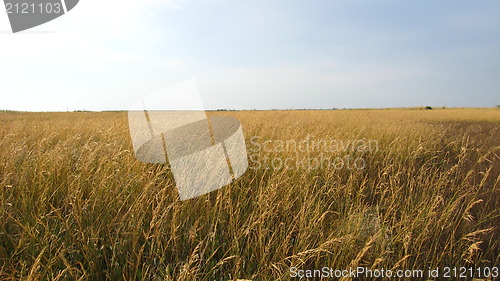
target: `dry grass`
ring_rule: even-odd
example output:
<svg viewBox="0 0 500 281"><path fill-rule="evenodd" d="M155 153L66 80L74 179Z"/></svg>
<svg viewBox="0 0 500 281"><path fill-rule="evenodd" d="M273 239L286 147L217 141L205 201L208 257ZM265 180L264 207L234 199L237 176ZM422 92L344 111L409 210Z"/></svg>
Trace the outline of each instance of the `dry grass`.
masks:
<svg viewBox="0 0 500 281"><path fill-rule="evenodd" d="M247 140L257 135L265 139L302 140L308 136L319 139L376 139L379 143L378 151L362 153L367 165L363 170L318 169L314 170L252 169L234 183L210 194L184 202L179 201L172 175L165 166L140 163L135 160L129 138L126 113L0 113L0 280L230 280L234 279L267 280L289 280L291 265L306 270L328 266L339 269L361 265L373 268L425 269L438 266L499 266L500 244L499 174L500 111L495 109L448 109L441 110L254 111L223 113L241 119ZM264 152L258 156L293 157L285 152ZM356 156L356 152L342 152Z"/></svg>

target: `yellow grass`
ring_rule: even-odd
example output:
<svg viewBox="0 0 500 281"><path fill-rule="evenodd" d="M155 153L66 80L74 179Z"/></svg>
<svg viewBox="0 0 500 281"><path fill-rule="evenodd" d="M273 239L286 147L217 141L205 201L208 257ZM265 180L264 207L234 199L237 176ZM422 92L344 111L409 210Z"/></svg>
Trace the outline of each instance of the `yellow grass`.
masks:
<svg viewBox="0 0 500 281"><path fill-rule="evenodd" d="M500 249L499 171L500 109L485 109L405 110L387 110L287 111L258 111L222 112L241 120L250 156L251 138L258 135L261 140L377 140L378 150L331 152L333 156L362 157L366 162L364 169L250 169L237 181L215 192L187 201L179 201L173 177L166 165L144 164L135 160L128 132L126 113L0 113L0 279L51 280L290 280L290 268L319 269L324 266L340 269L358 266L391 269L425 269L446 266L498 266ZM260 151L255 159L272 158L317 157L320 152Z"/></svg>

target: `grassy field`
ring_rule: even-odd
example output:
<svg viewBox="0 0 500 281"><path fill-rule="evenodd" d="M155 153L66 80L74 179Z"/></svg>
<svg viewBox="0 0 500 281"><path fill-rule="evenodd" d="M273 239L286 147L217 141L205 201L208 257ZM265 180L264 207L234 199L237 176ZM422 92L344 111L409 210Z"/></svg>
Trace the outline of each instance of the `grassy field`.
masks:
<svg viewBox="0 0 500 281"><path fill-rule="evenodd" d="M290 280L290 268L317 269L327 266L336 269L363 266L374 269L425 269L438 267L473 267L498 266L500 262L500 160L500 109L487 109L391 110L266 111L213 112L209 114L233 116L241 120L251 162L245 175L222 189L188 201L179 201L173 177L166 165L140 163L135 159L128 131L127 114L123 112L91 113L26 113L8 112L0 113L0 280L285 280ZM266 168L256 168L256 162L266 159L319 159L320 156L363 159L363 168L306 167L298 165L288 169L278 166L278 160ZM378 145L373 149L360 149L296 151L278 148L280 141L323 140L330 141L373 140ZM255 141L271 140L266 147L257 147Z"/></svg>

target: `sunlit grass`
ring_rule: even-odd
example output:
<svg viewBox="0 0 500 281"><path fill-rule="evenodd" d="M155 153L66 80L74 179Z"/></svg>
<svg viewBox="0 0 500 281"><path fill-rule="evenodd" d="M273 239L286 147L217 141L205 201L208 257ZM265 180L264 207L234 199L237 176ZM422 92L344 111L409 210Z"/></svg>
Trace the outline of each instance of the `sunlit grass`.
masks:
<svg viewBox="0 0 500 281"><path fill-rule="evenodd" d="M250 169L237 181L215 192L187 201L179 201L173 177L166 166L140 163L135 159L129 137L126 113L0 113L0 279L53 280L229 280L238 278L257 280L288 280L291 266L306 269L329 267L343 269L352 266L393 269L425 269L438 266L491 266L499 264L500 189L499 180L500 111L496 109L394 110L275 111L212 112L236 117L241 121L249 148L252 135L271 140L335 139L340 140L369 139L378 140L378 151L339 153L365 159L367 166L363 170L333 169L298 170L276 169ZM296 157L289 152L263 152L257 157Z"/></svg>

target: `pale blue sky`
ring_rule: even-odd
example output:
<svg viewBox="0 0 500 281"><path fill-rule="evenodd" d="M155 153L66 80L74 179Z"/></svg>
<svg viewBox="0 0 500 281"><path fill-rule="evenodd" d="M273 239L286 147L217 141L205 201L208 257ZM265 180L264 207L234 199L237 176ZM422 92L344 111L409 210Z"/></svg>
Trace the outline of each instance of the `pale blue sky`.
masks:
<svg viewBox="0 0 500 281"><path fill-rule="evenodd" d="M127 109L137 98L169 84L192 78L197 79L206 108L258 109L399 107L404 106L454 106L490 107L500 103L500 1L297 1L159 0L81 0L79 5L65 16L21 34L11 34L6 13L0 15L0 109L48 111L53 110L98 110Z"/></svg>

